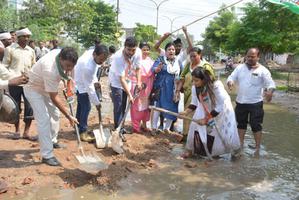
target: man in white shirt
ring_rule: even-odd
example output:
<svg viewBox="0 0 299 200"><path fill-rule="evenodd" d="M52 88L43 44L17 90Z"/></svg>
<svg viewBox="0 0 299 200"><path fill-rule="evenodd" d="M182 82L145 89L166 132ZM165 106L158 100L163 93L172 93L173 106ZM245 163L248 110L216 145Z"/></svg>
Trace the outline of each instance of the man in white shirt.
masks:
<svg viewBox="0 0 299 200"><path fill-rule="evenodd" d="M70 81L70 75L78 59L78 54L73 48L65 47L66 48L53 50L41 58L32 68L28 73L29 77L29 82L24 87L24 92L26 97L32 106L34 117L36 121L39 139L41 156L42 156L42 162L51 166L56 166L60 165L59 161L55 157L53 153L53 148L60 148L57 139L59 128L59 116L61 111L69 121L72 127L73 126L78 123L77 119L71 115L65 106L65 101L61 100L58 94L59 86L61 80Z"/></svg>
<svg viewBox="0 0 299 200"><path fill-rule="evenodd" d="M124 44L124 48L117 51L112 58L111 66L109 73L109 80L111 88L112 99L114 108L113 107L114 117L114 127L117 128L120 124L122 118L123 118L127 103L127 96L129 99L129 101L133 102L133 97L130 91L130 81L133 77L137 79L137 85L140 90L141 88L141 81L139 69L140 69L141 54L141 50L137 47L138 43L134 37L128 37Z"/></svg>
<svg viewBox="0 0 299 200"><path fill-rule="evenodd" d="M262 136L262 126L264 114L263 105L263 95L268 103L271 101L273 93L276 87L271 75L270 71L259 63L259 49L255 48L251 48L247 51L246 58L246 63L237 66L230 76L228 77L227 82L228 87L230 91L236 82L238 84L235 113L236 111L236 118L238 125L238 129L241 145L243 148L245 132L247 128L248 120L255 138L256 148L255 155L259 156L260 145Z"/></svg>
<svg viewBox="0 0 299 200"><path fill-rule="evenodd" d="M107 59L108 53L108 48L103 45L97 45L94 50L92 54L85 53L79 58L77 63L75 67L75 83L77 87L77 102L78 100L77 108L76 117L79 123L79 129L80 137L82 141L90 142L94 140L94 137L90 136L87 132L88 126L88 116L91 109L91 104L95 105L98 109L100 105L100 101L97 96L95 88L96 83L98 88L97 70L99 66Z"/></svg>

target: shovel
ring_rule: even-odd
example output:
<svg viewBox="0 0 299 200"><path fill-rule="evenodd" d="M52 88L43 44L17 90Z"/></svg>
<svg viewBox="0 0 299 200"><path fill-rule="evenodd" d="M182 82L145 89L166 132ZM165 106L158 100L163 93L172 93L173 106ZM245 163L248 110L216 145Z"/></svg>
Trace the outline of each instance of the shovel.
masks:
<svg viewBox="0 0 299 200"><path fill-rule="evenodd" d="M96 147L98 148L102 148L111 147L111 143L110 136L111 138L110 131L110 130L106 128L105 130L103 127L102 122L101 107L101 103L97 109L99 122L99 129L92 130L95 137L96 143ZM99 85L95 83L94 85L96 92L97 95L100 102L102 101L102 96L101 85ZM104 68L100 67L98 73L98 81L99 83L102 73L103 69Z"/></svg>
<svg viewBox="0 0 299 200"><path fill-rule="evenodd" d="M127 115L129 111L131 106L131 103L130 100L127 106L123 117L118 127L113 131L111 131L111 136L112 134L111 141L111 145L113 150L118 153L121 154L124 152L123 147L122 149L123 144L126 140L121 130L123 128L125 121ZM134 90L134 94L133 96L134 100L138 97L141 90L143 90L146 88L146 84L144 83L142 83L142 89L140 90L139 91L137 87L136 86Z"/></svg>
<svg viewBox="0 0 299 200"><path fill-rule="evenodd" d="M102 159L95 154L95 153L87 155L84 150L82 144L79 133L78 127L79 126L75 125L75 130L77 137L78 144L78 148L81 154L79 155L75 155L76 158L80 164L80 166L79 168L87 172L92 173L97 173L101 170L109 168L108 167L108 165L102 161ZM72 104L74 101L73 95L68 95L71 93L67 91L71 87L67 86L67 89L63 90L63 93L69 106L70 112L72 117L74 117L73 108L72 109ZM68 84L66 85L69 85L69 81Z"/></svg>
<svg viewBox="0 0 299 200"><path fill-rule="evenodd" d="M160 111L158 112L163 112L177 117L183 119L184 119L198 123L197 122L197 121L189 117L181 115L177 113L161 108L153 106L148 107L153 110ZM217 124L212 125L215 127L216 131L218 134L221 141L226 149L230 149L231 152L231 148L229 147L228 146L221 134L217 126L215 125ZM204 147L204 148L209 159L212 160L212 157L208 150L207 145L208 144L203 143Z"/></svg>
<svg viewBox="0 0 299 200"><path fill-rule="evenodd" d="M99 129L92 130L95 137L96 143L96 147L98 148L102 148L111 147L111 143L110 138L111 137L110 130L106 128L104 130L102 123L101 109L101 105L100 104L97 110L98 112L99 125Z"/></svg>

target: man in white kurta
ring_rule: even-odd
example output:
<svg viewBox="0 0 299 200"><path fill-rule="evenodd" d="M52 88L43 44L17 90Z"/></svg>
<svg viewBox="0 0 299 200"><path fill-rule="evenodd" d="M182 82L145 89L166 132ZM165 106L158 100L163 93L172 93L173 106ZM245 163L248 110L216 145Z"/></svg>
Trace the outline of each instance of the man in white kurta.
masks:
<svg viewBox="0 0 299 200"><path fill-rule="evenodd" d="M52 166L56 166L60 165L59 161L54 157L53 150L57 143L57 137L59 129L59 109L69 121L72 126L77 122L76 118L72 116L64 105L65 104L58 95L59 84L62 80L67 81L70 79L68 75L73 70L78 58L77 52L73 48L67 47L66 48L53 50L40 59L32 68L28 73L29 77L29 81L24 88L25 94L33 109L35 119L37 123L38 134L39 136L40 150L42 158L42 162Z"/></svg>

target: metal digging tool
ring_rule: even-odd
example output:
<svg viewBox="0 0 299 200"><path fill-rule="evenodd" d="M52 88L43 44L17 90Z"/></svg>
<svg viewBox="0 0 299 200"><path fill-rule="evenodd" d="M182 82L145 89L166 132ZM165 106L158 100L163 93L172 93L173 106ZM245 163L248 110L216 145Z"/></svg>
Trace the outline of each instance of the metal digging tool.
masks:
<svg viewBox="0 0 299 200"><path fill-rule="evenodd" d="M124 136L122 131L120 130L123 128L125 121L127 115L129 111L131 106L131 102L129 102L127 106L123 117L118 127L113 131L111 131L111 134L112 138L111 139L112 147L114 151L120 154L123 153L122 144L122 142L125 142L126 140ZM134 99L138 97L141 90L143 90L146 88L146 84L144 83L142 83L142 89L140 90L138 90L136 86L134 90L134 95L133 97ZM122 141L119 140L121 139ZM117 145L118 144L120 145Z"/></svg>
<svg viewBox="0 0 299 200"><path fill-rule="evenodd" d="M180 114L174 112L161 108L153 106L150 106L150 109L155 110L161 112L162 112L173 115L179 118L184 119L198 123L197 122L197 121L189 117L180 115ZM227 143L225 141L220 132L218 128L215 123L215 125L212 125L215 127L216 131L218 134L221 141L226 149L232 149L230 148L229 148ZM208 150L207 145L204 143L203 143L205 150L209 159L212 160L212 157Z"/></svg>
<svg viewBox="0 0 299 200"><path fill-rule="evenodd" d="M97 173L101 170L109 168L108 167L108 165L102 161L102 159L94 153L87 155L84 150L82 144L79 133L78 127L79 126L75 125L75 129L78 143L78 148L81 154L82 155L75 155L76 158L80 164L80 169L90 173ZM69 106L70 112L72 117L74 117L73 108L72 109L72 104L74 101L74 94L72 91L72 85L71 81L68 81L66 87L63 91L63 93Z"/></svg>
<svg viewBox="0 0 299 200"><path fill-rule="evenodd" d="M110 130L106 128L105 129L103 128L101 110L101 104L99 105L99 109L97 109L99 122L99 129L92 130L95 137L96 143L96 147L99 148L104 148L109 147L111 146L111 142L110 137L111 137ZM102 95L101 86L95 84L95 90L100 102L102 101ZM102 72L102 66L99 70L98 81L100 81L100 79Z"/></svg>

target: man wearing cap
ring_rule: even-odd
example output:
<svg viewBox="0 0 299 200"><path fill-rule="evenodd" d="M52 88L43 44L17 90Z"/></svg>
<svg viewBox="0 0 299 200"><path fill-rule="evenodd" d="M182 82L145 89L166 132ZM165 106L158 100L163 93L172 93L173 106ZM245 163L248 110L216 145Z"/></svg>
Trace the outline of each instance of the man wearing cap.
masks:
<svg viewBox="0 0 299 200"><path fill-rule="evenodd" d="M3 59L4 54L4 50L7 46L11 45L12 42L10 33L6 32L1 32L0 35L0 63Z"/></svg>
<svg viewBox="0 0 299 200"><path fill-rule="evenodd" d="M17 43L15 43L6 48L4 52L3 64L8 68L10 72L12 72L13 76L16 77L28 72L31 68L35 61L35 54L34 50L27 45L30 37L32 34L28 28L22 28L16 32L16 34L18 39ZM30 136L29 133L30 126L33 118L33 112L31 107L24 94L23 86L9 86L9 92L18 105L21 111L21 101L22 95L24 100L24 115L25 129L23 133L23 138L30 140L36 140L36 138ZM16 134L15 132L14 139L20 139L20 122L18 121L15 125Z"/></svg>

